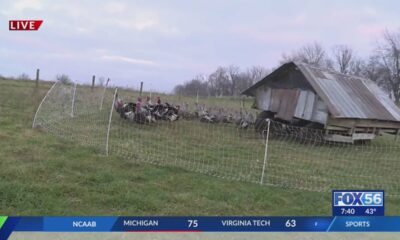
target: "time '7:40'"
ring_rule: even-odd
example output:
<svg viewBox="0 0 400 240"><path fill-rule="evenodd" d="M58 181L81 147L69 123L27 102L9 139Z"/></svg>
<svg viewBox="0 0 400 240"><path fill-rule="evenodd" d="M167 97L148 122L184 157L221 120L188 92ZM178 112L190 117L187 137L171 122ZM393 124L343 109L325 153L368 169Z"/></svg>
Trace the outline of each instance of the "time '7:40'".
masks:
<svg viewBox="0 0 400 240"><path fill-rule="evenodd" d="M353 208L341 208L341 214L344 215L354 215L355 213L355 209Z"/></svg>

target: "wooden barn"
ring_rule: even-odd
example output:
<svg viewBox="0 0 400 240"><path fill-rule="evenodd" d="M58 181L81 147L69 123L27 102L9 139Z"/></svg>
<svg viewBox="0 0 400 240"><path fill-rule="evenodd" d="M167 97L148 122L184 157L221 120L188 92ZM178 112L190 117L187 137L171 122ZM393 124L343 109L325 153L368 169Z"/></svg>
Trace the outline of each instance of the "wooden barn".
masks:
<svg viewBox="0 0 400 240"><path fill-rule="evenodd" d="M264 111L260 115L264 118L271 118L291 125L312 127L326 130L325 138L332 141L351 142L358 140L372 139L381 133L400 134L400 110L382 89L369 79L344 74L315 67L307 64L295 62L290 62L283 65L246 90L242 94L255 97L255 108Z"/></svg>

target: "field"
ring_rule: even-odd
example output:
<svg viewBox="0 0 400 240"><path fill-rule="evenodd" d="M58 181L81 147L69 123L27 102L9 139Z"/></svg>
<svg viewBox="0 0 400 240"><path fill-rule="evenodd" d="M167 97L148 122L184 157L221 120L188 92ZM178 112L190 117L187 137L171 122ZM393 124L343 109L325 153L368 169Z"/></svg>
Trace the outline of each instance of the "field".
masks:
<svg viewBox="0 0 400 240"><path fill-rule="evenodd" d="M160 148L167 152L170 146L176 143L156 130L162 128L142 129L128 132L127 139L112 138L112 146L120 146L116 149L111 147L110 152L126 153L126 158L112 153L106 158L98 148L84 146L73 141L63 140L39 130L31 128L33 116L38 105L51 84L42 82L39 89L34 88L34 82L28 81L0 80L0 212L4 215L305 215L331 215L331 194L278 187L262 186L257 184L207 176L199 173L208 169L201 169L198 174L191 171L190 157L195 153L182 149L181 155L172 154L158 155ZM229 158L229 154L216 152L212 147L211 139L191 138L192 144L203 147L203 160L207 160L211 165L221 157ZM143 150L134 155L130 154L129 147L123 145L135 134L135 138L152 139L146 142L140 142ZM330 149L326 147L312 152L304 150L301 154L309 156L311 160L302 164L314 165ZM400 207L396 198L387 198L386 203L386 215L400 215ZM201 100L207 104L224 104L236 108L241 103L230 99L219 99L211 98ZM163 167L142 162L137 159L146 159L156 164L161 161L187 163L187 168L177 167L179 164ZM240 149L237 141L229 142L233 137L226 138L226 144L232 146L232 154L239 155L253 148ZM182 134L190 129L182 120L176 127L170 128L170 134ZM292 171L307 171L307 166L292 165ZM208 130L199 125L199 129L212 132L216 137L220 135L217 128ZM113 128L111 134L117 134L122 128L126 130L125 123L121 123L120 128ZM174 96L171 100L195 101L194 99ZM388 181L393 181L397 169L393 169L388 176ZM344 148L344 154L358 154L359 152L351 153L349 149ZM271 164L279 165L279 159L272 159ZM250 181L258 180L258 176L249 176ZM332 177L344 177L333 171ZM228 173L221 172L212 173L207 174L223 175ZM294 143L289 143L289 150L294 148ZM256 145L251 144L258 152L260 148ZM289 182L297 180L286 177ZM251 103L246 99L246 107ZM161 95L165 100L169 96ZM79 132L79 124L75 129ZM132 129L138 126L130 125ZM286 144L276 141L280 145ZM385 154L399 154L391 152Z"/></svg>

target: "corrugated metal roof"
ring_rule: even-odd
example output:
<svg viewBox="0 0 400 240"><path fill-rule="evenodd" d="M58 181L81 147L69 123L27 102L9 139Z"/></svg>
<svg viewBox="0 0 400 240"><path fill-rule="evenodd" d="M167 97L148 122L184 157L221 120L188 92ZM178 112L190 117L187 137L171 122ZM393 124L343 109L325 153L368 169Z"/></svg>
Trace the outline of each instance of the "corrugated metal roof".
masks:
<svg viewBox="0 0 400 240"><path fill-rule="evenodd" d="M315 91L327 105L330 113L335 118L349 118L400 121L400 110L389 98L385 92L378 87L375 83L368 79L342 74L336 72L325 70L302 63L292 62L284 65L242 93L248 95L253 95L253 90L275 76L277 76L277 72L282 71L294 65L302 72L306 79L311 85Z"/></svg>

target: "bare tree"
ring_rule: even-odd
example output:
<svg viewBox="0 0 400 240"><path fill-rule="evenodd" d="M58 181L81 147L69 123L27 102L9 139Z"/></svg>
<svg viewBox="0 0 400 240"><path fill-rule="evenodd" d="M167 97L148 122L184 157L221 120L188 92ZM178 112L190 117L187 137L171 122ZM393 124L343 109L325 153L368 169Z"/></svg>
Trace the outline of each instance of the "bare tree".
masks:
<svg viewBox="0 0 400 240"><path fill-rule="evenodd" d="M239 89L240 81L242 80L240 75L241 75L239 67L238 67L234 65L230 65L227 69L227 74L229 78L230 82L230 95L235 96L239 95Z"/></svg>
<svg viewBox="0 0 400 240"><path fill-rule="evenodd" d="M354 57L352 61L349 69L348 74L361 77L365 77L369 78L366 76L366 72L368 71L368 66L367 62L363 59L358 57Z"/></svg>
<svg viewBox="0 0 400 240"><path fill-rule="evenodd" d="M19 80L30 80L30 77L25 73L20 74L17 78Z"/></svg>
<svg viewBox="0 0 400 240"><path fill-rule="evenodd" d="M348 74L350 71L351 66L353 63L354 58L353 49L346 45L335 45L332 50L334 62L339 72L344 74Z"/></svg>
<svg viewBox="0 0 400 240"><path fill-rule="evenodd" d="M207 77L204 75L200 74L195 77L190 81L175 86L174 91L176 94L185 95L189 95L193 96L197 95L197 90L200 96L236 96L240 95L243 91L253 85L255 82L260 80L267 75L270 71L260 66L254 66L250 68L245 71L240 71L240 68L234 65L231 65L227 67L219 67L212 73Z"/></svg>
<svg viewBox="0 0 400 240"><path fill-rule="evenodd" d="M316 65L321 65L323 62L326 54L324 49L323 48L320 44L315 42L315 43L304 46L301 50L303 52L302 59L305 62Z"/></svg>
<svg viewBox="0 0 400 240"><path fill-rule="evenodd" d="M271 72L271 71L261 66L253 66L247 71L250 76L250 78L251 82L249 82L249 86L250 86L263 78L268 74Z"/></svg>
<svg viewBox="0 0 400 240"><path fill-rule="evenodd" d="M326 61L326 53L322 45L317 42L316 42L309 44L305 45L298 50L291 53L290 55L284 54L283 53L281 63L286 63L292 61L298 61L317 66L325 67L327 66Z"/></svg>
<svg viewBox="0 0 400 240"><path fill-rule="evenodd" d="M181 95L192 96L196 96L198 92L199 96L208 96L208 88L205 76L200 74L191 80L180 85L175 86L174 91L175 94Z"/></svg>
<svg viewBox="0 0 400 240"><path fill-rule="evenodd" d="M228 72L227 68L223 67L218 67L216 71L210 74L208 78L208 82L210 86L210 90L212 95L217 96L225 96L230 95L231 83L229 77L227 73Z"/></svg>
<svg viewBox="0 0 400 240"><path fill-rule="evenodd" d="M361 68L362 70L360 75L375 82L376 83L387 92L390 97L392 98L391 89L391 85L386 81L385 77L386 71L382 66L380 62L380 58L379 56L375 54L376 55L371 55L368 60L364 62L362 67Z"/></svg>
<svg viewBox="0 0 400 240"><path fill-rule="evenodd" d="M185 92L185 88L184 84L179 84L174 87L173 92L174 93L178 95L186 95Z"/></svg>
<svg viewBox="0 0 400 240"><path fill-rule="evenodd" d="M382 73L381 77L383 78L382 80L390 89L391 94L395 100L396 104L400 104L400 30L397 32L393 32L385 31L383 35L383 41L379 45L376 52L379 65Z"/></svg>
<svg viewBox="0 0 400 240"><path fill-rule="evenodd" d="M57 81L59 81L64 84L72 84L72 82L69 76L65 74L60 74L56 76Z"/></svg>
<svg viewBox="0 0 400 240"><path fill-rule="evenodd" d="M378 55L371 55L366 63L364 69L363 67L362 75L367 78L375 82L379 85L384 85L384 82L382 82L382 71L383 69L381 68Z"/></svg>

